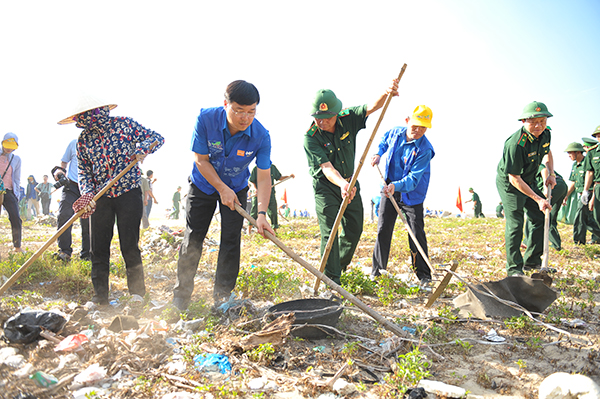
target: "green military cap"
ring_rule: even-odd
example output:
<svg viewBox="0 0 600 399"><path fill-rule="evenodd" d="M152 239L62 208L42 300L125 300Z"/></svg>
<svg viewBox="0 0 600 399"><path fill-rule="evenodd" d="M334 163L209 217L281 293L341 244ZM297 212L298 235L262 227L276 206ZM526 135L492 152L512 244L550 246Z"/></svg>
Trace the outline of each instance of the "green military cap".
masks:
<svg viewBox="0 0 600 399"><path fill-rule="evenodd" d="M473 188L469 188L468 191L474 191L474 189Z"/></svg>
<svg viewBox="0 0 600 399"><path fill-rule="evenodd" d="M569 144L564 151L567 152L582 152L584 151L583 147L580 143L574 142L573 142Z"/></svg>
<svg viewBox="0 0 600 399"><path fill-rule="evenodd" d="M342 102L338 99L333 91L325 89L320 89L317 93L313 102L311 116L319 119L323 119L330 118L337 115L341 111L342 107Z"/></svg>
<svg viewBox="0 0 600 399"><path fill-rule="evenodd" d="M593 138L594 137L599 134L600 134L600 125L598 126L597 126L595 130L592 134Z"/></svg>
<svg viewBox="0 0 600 399"><path fill-rule="evenodd" d="M597 144L598 144L598 142L597 140L585 137L581 139L583 141L585 145L591 146Z"/></svg>
<svg viewBox="0 0 600 399"><path fill-rule="evenodd" d="M551 117L553 116L548 110L545 104L537 101L534 101L524 107L522 114L518 119L521 120L532 118L543 117Z"/></svg>

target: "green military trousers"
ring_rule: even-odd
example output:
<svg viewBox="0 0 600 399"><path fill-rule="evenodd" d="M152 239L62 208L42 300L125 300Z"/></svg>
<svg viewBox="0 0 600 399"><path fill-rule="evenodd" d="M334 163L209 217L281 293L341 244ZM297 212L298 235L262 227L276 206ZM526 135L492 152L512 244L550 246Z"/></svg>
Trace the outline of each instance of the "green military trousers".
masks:
<svg viewBox="0 0 600 399"><path fill-rule="evenodd" d="M276 196L273 187L271 190L271 194L267 212L270 222L272 228L275 229L279 228L278 221L278 213ZM255 219L257 218L258 214L257 196L254 196L252 199L250 215Z"/></svg>
<svg viewBox="0 0 600 399"><path fill-rule="evenodd" d="M360 194L360 188L357 181L357 193L352 201L348 204L341 221L342 232L334 239L331 251L326 264L325 275L340 285L341 273L351 261L363 230L363 206ZM341 191L339 187L330 182L325 178L312 180L315 196L315 202L321 237L320 253L322 258L336 218L342 203Z"/></svg>
<svg viewBox="0 0 600 399"><path fill-rule="evenodd" d="M503 203L506 221L505 228L506 268L508 277L515 274L523 274L523 265L539 268L543 251L544 225L544 213L539 210L539 206L535 201L514 188L508 192L503 189L500 184L497 184L499 194ZM523 237L524 218L525 214L531 222L531 228L530 243L523 257L520 251L520 247ZM543 196L536 188L531 187L538 195Z"/></svg>
<svg viewBox="0 0 600 399"><path fill-rule="evenodd" d="M478 201L474 208L474 217L477 218L485 218L485 216L482 211L482 205L480 201Z"/></svg>

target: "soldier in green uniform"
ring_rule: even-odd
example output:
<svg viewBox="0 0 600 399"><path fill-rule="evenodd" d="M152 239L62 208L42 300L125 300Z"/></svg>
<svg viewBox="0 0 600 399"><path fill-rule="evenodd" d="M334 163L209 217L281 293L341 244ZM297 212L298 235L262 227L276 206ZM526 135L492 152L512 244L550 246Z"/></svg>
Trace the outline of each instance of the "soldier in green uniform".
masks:
<svg viewBox="0 0 600 399"><path fill-rule="evenodd" d="M271 188L271 193L268 207L267 214L271 222L272 229L276 229L279 227L278 222L278 209L275 189ZM271 187L273 186L275 180L279 181L291 177L296 177L292 174L288 176L282 176L280 172L274 164L271 164L270 172L271 180ZM255 220L258 215L258 204L257 197L253 195L250 214ZM257 176L257 167L255 166L252 171L249 181L256 188ZM253 225L249 224L248 231L250 233Z"/></svg>
<svg viewBox="0 0 600 399"><path fill-rule="evenodd" d="M581 198L583 205L589 205L589 209L593 211L593 216L596 223L600 225L600 152L597 144L589 148L584 163L584 169L586 172L584 187ZM597 140L600 133L600 127L599 125L591 135Z"/></svg>
<svg viewBox="0 0 600 399"><path fill-rule="evenodd" d="M500 202L498 206L496 208L496 217L499 218L504 218L504 210L502 202Z"/></svg>
<svg viewBox="0 0 600 399"><path fill-rule="evenodd" d="M349 202L341 221L342 230L338 238L334 240L332 248L326 264L325 274L339 285L341 273L351 261L363 229L363 208L358 181L353 189L349 192L349 184L355 169L356 142L358 132L366 126L366 120L369 115L383 107L388 93L397 97L398 80L395 78L390 88L372 105L364 105L342 109L342 103L331 90L318 90L312 106L312 115L314 120L304 139L304 146L313 182L316 211L321 234L321 257L324 251L336 218L344 198L349 195Z"/></svg>
<svg viewBox="0 0 600 399"><path fill-rule="evenodd" d="M505 141L503 155L498 165L496 183L498 191L503 203L506 221L505 230L505 239L507 266L507 272L508 276L522 274L524 266L535 268L540 268L539 260L543 251L544 219L544 211L552 209L550 204L539 190L536 182L539 166L543 163L547 166L548 176L543 185L550 185L553 189L556 184L552 154L550 149L551 133L546 127L547 118L552 116L544 103L534 101L525 107L522 114L519 118L523 123L522 127ZM523 236L523 229L525 212L532 223L531 244L527 249L524 258L520 251L520 247Z"/></svg>
<svg viewBox="0 0 600 399"><path fill-rule="evenodd" d="M473 188L469 188L469 191L472 195L471 199L464 202L466 203L473 202L474 206L474 217L477 218L485 218L485 216L482 211L482 206L479 195L475 192Z"/></svg>
<svg viewBox="0 0 600 399"><path fill-rule="evenodd" d="M577 196L577 209L573 224L573 237L575 244L582 245L586 244L586 229L592 233L592 243L600 243L600 229L588 207L581 203L580 198L584 188L585 180L584 159L585 161L584 148L580 143L574 142L567 146L565 151L573 162L572 170L569 179L569 187L563 205L566 203L568 196L575 192Z"/></svg>

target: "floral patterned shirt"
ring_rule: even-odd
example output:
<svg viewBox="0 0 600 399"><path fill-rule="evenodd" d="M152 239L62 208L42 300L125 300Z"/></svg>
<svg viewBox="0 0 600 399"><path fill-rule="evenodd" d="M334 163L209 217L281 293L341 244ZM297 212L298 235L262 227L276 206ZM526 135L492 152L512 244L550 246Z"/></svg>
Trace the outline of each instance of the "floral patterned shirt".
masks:
<svg viewBox="0 0 600 399"><path fill-rule="evenodd" d="M81 132L77 145L77 156L79 169L78 178L79 187L82 194L91 193L96 194L111 180L127 167L135 158L136 154L147 154L155 152L164 142L164 138L159 134L142 126L131 118L119 117L109 117L109 107L102 107L76 115L77 126L85 129ZM131 190L140 186L141 170L137 164L111 187L105 195L112 198L117 197ZM157 143L151 150L152 143Z"/></svg>

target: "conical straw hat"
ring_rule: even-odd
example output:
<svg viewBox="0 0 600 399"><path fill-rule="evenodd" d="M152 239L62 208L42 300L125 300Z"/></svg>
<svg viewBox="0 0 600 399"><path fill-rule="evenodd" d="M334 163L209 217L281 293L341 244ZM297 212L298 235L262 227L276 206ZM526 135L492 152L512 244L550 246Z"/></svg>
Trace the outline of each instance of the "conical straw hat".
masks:
<svg viewBox="0 0 600 399"><path fill-rule="evenodd" d="M70 116L66 118L59 121L58 124L67 124L75 122L74 117L76 115L89 110L106 106L111 110L118 106L115 104L110 104L95 97L88 95L84 95L79 98L79 102L73 109L73 111Z"/></svg>

